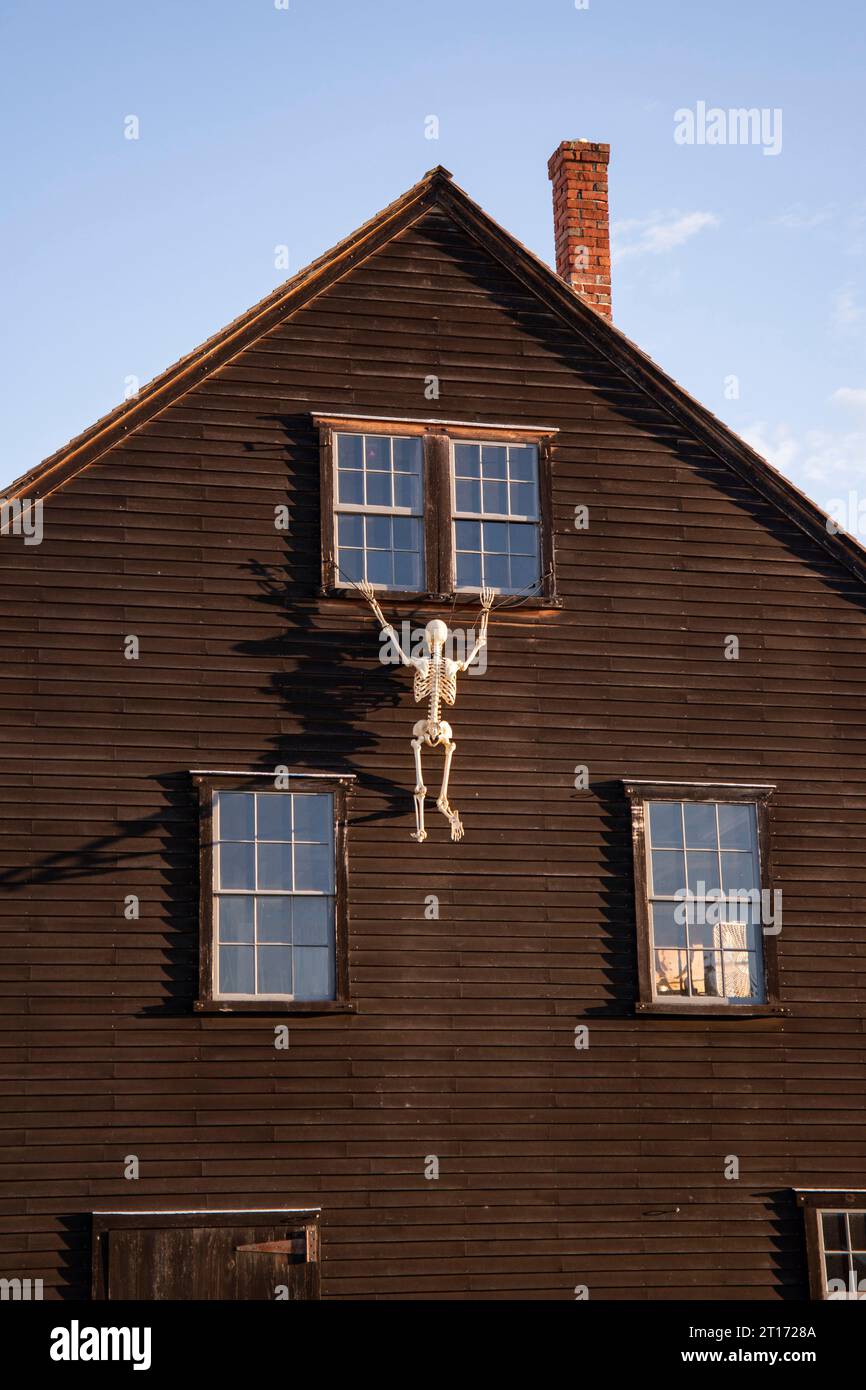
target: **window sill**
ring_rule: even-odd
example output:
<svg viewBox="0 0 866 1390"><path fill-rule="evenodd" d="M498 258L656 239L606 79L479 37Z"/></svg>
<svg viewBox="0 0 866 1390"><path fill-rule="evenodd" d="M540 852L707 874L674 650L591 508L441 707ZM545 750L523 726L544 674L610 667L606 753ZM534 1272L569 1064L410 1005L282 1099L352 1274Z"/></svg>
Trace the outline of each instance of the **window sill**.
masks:
<svg viewBox="0 0 866 1390"><path fill-rule="evenodd" d="M356 1012L356 1006L352 1003L340 1000L306 1001L262 1000L195 1000L194 1011L201 1014L217 1014L252 1013L279 1016L294 1014L343 1014Z"/></svg>
<svg viewBox="0 0 866 1390"><path fill-rule="evenodd" d="M638 1002L635 1006L635 1016L679 1016L693 1019L706 1017L731 1019L763 1017L781 1017L790 1016L790 1010L777 1003L767 1003L748 1005L733 1005L721 1003L704 1004L700 1003L678 1003L655 1000L650 1002Z"/></svg>
<svg viewBox="0 0 866 1390"><path fill-rule="evenodd" d="M390 603L411 605L415 607L440 607L444 604L465 605L479 605L481 595L475 591L459 591L447 594L434 594L427 592L412 592L375 589L375 597L380 604ZM563 601L557 597L509 595L496 595L502 602L502 611L507 612L519 609L541 612L552 612L563 608ZM355 606L367 603L363 595L358 591L335 588L321 588L318 593L323 599L344 600ZM507 603L509 599L514 599L514 610L508 610Z"/></svg>

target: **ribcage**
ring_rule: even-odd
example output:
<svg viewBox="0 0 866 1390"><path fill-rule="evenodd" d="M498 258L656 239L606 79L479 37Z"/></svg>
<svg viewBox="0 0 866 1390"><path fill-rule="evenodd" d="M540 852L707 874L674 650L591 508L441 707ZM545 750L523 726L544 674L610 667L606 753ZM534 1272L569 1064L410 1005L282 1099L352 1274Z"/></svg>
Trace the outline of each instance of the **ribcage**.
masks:
<svg viewBox="0 0 866 1390"><path fill-rule="evenodd" d="M433 685L433 674L432 670L429 666L425 671L420 670L416 668L413 691L415 702L419 702L426 698L431 692Z"/></svg>
<svg viewBox="0 0 866 1390"><path fill-rule="evenodd" d="M457 686L456 674L443 669L441 673L440 682L440 692L441 698L446 705L453 706L456 700Z"/></svg>

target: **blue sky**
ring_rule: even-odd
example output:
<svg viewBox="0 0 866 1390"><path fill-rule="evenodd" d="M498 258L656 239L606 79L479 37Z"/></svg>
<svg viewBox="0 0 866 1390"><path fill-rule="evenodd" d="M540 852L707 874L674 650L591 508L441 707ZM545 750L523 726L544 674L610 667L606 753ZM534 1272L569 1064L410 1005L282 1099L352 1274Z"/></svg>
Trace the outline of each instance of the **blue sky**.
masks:
<svg viewBox="0 0 866 1390"><path fill-rule="evenodd" d="M733 0L713 7L683 0L528 0L293 0L282 10L271 0L43 0L38 4L3 0L0 10L0 109L4 134L0 271L3 315L1 485L31 466L121 400L128 377L147 380L280 283L273 248L286 243L292 274L439 163L502 224L549 262L553 254L548 156L564 137L610 142L615 321L667 370L825 507L866 489L866 193L863 131L866 13L856 0ZM677 144L675 111L716 107L781 110L781 150L768 156L759 145ZM123 138L129 115L140 120L139 140ZM439 139L424 138L429 115L439 117Z"/></svg>

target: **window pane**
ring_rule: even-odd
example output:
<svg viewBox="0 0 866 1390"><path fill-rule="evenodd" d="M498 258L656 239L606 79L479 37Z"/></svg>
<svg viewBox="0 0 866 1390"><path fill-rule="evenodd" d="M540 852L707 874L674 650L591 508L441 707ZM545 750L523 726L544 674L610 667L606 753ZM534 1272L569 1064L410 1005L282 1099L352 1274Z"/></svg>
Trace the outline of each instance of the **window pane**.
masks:
<svg viewBox="0 0 866 1390"><path fill-rule="evenodd" d="M490 555L485 557L483 566L484 578L484 583L488 586L499 590L509 588L509 568L507 555Z"/></svg>
<svg viewBox="0 0 866 1390"><path fill-rule="evenodd" d="M845 1214L840 1212L823 1212L822 1217L822 1223L824 1247L826 1251L845 1251L847 1247L845 1223Z"/></svg>
<svg viewBox="0 0 866 1390"><path fill-rule="evenodd" d="M413 591L421 591L422 585L420 555L405 551L396 551L393 558L393 572L395 588Z"/></svg>
<svg viewBox="0 0 866 1390"><path fill-rule="evenodd" d="M469 553L457 553L457 567L456 582L458 588L480 588L482 583L481 574L481 558L479 554Z"/></svg>
<svg viewBox="0 0 866 1390"><path fill-rule="evenodd" d="M367 553L366 562L367 578L369 582L375 585L391 587L392 581L392 559L390 551L372 550Z"/></svg>
<svg viewBox="0 0 866 1390"><path fill-rule="evenodd" d="M258 838L265 840L288 840L292 839L291 814L291 798L288 794L274 793L258 794L257 804L258 828Z"/></svg>
<svg viewBox="0 0 866 1390"><path fill-rule="evenodd" d="M480 449L479 445L456 444L454 449L455 457L455 477L480 478Z"/></svg>
<svg viewBox="0 0 866 1390"><path fill-rule="evenodd" d="M505 554L508 550L508 528L506 522L485 522L483 526L483 547L486 553Z"/></svg>
<svg viewBox="0 0 866 1390"><path fill-rule="evenodd" d="M422 511L421 500L421 478L408 474L396 474L394 480L394 505L418 513Z"/></svg>
<svg viewBox="0 0 866 1390"><path fill-rule="evenodd" d="M292 994L292 948L288 946L275 946L267 945L259 948L258 955L258 993L267 995Z"/></svg>
<svg viewBox="0 0 866 1390"><path fill-rule="evenodd" d="M294 989L295 998L300 1000L333 999L335 995L335 976L333 950L329 947L304 947L295 947L294 954L295 980Z"/></svg>
<svg viewBox="0 0 866 1390"><path fill-rule="evenodd" d="M414 472L420 476L423 445L420 437L409 437L403 438L395 436L392 440L394 468L398 471Z"/></svg>
<svg viewBox="0 0 866 1390"><path fill-rule="evenodd" d="M699 949L690 951L691 993L696 996L723 997L723 985L721 953Z"/></svg>
<svg viewBox="0 0 866 1390"><path fill-rule="evenodd" d="M311 794L294 794L294 823L296 840L323 842L327 844L331 843L333 827L333 800L330 794Z"/></svg>
<svg viewBox="0 0 866 1390"><path fill-rule="evenodd" d="M861 1211L857 1212L851 1211L848 1215L850 1238L850 1242L853 1249L860 1252L866 1252L866 1212Z"/></svg>
<svg viewBox="0 0 866 1390"><path fill-rule="evenodd" d="M723 849L751 849L756 843L755 806L750 804L729 804L719 803L718 808L719 834L720 844Z"/></svg>
<svg viewBox="0 0 866 1390"><path fill-rule="evenodd" d="M364 473L353 471L347 471L340 469L338 475L338 498L341 503L360 504L364 503L363 481Z"/></svg>
<svg viewBox="0 0 866 1390"><path fill-rule="evenodd" d="M540 577L538 563L534 557L529 556L511 555L510 560L510 587L516 590L530 588L538 583Z"/></svg>
<svg viewBox="0 0 866 1390"><path fill-rule="evenodd" d="M217 900L218 904L218 924L219 940L223 942L252 943L254 939L254 929L253 912L254 900L252 896L230 896L220 895Z"/></svg>
<svg viewBox="0 0 866 1390"><path fill-rule="evenodd" d="M365 523L367 549L390 550L392 545L391 521L390 517L376 516L367 516Z"/></svg>
<svg viewBox="0 0 866 1390"><path fill-rule="evenodd" d="M724 978L724 991L727 998L748 1000L755 999L758 993L755 958L751 953L743 951L724 951L723 956Z"/></svg>
<svg viewBox="0 0 866 1390"><path fill-rule="evenodd" d="M295 870L296 878L295 887L296 891L312 891L330 894L333 890L333 853L330 845L297 843L295 847Z"/></svg>
<svg viewBox="0 0 866 1390"><path fill-rule="evenodd" d="M255 990L255 948L251 946L219 946L219 992L225 994L253 994Z"/></svg>
<svg viewBox="0 0 866 1390"><path fill-rule="evenodd" d="M390 472L391 464L391 444L389 436L383 436L365 435L364 440L364 461L366 470L382 470Z"/></svg>
<svg viewBox="0 0 866 1390"><path fill-rule="evenodd" d="M358 434L336 434L338 467L360 469L363 464L363 437Z"/></svg>
<svg viewBox="0 0 866 1390"><path fill-rule="evenodd" d="M479 482L468 480L457 480L455 485L456 499L456 511L461 512L481 512L481 488Z"/></svg>
<svg viewBox="0 0 866 1390"><path fill-rule="evenodd" d="M507 513L507 485L503 482L483 482L483 508L485 513Z"/></svg>
<svg viewBox="0 0 866 1390"><path fill-rule="evenodd" d="M512 514L532 517L536 516L536 491L533 485L525 483L516 483L512 482L509 489L510 503L510 510Z"/></svg>
<svg viewBox="0 0 866 1390"><path fill-rule="evenodd" d="M296 946L325 946L330 944L333 938L333 900L327 897L309 896L296 896L293 901L293 941Z"/></svg>
<svg viewBox="0 0 866 1390"><path fill-rule="evenodd" d="M690 848L687 855L688 865L688 883L689 891L696 894L720 888L718 857L715 851L694 850ZM686 839L688 844L688 825L686 831Z"/></svg>
<svg viewBox="0 0 866 1390"><path fill-rule="evenodd" d="M847 1255L828 1255L825 1260L826 1273L827 1281L838 1281L838 1285L833 1291L837 1297L847 1297L850 1290L850 1273Z"/></svg>
<svg viewBox="0 0 866 1390"><path fill-rule="evenodd" d="M497 479L506 480L506 463L507 451L506 446L494 445L483 445L482 450L482 471L484 479Z"/></svg>
<svg viewBox="0 0 866 1390"><path fill-rule="evenodd" d="M341 547L363 548L364 541L363 518L359 515L346 515L342 514L337 517L338 525L338 540Z"/></svg>
<svg viewBox="0 0 866 1390"><path fill-rule="evenodd" d="M676 919L677 905L664 903L660 904L652 904L653 942L657 948L665 947L686 948L686 929L685 922L679 923Z"/></svg>
<svg viewBox="0 0 866 1390"><path fill-rule="evenodd" d="M752 854L741 851L722 851L720 856L722 869L723 885L725 892L735 893L739 891L747 892L760 886L757 881L757 866Z"/></svg>
<svg viewBox="0 0 866 1390"><path fill-rule="evenodd" d="M683 843L681 804L673 802L649 802L650 844L656 848L674 848L681 847Z"/></svg>
<svg viewBox="0 0 866 1390"><path fill-rule="evenodd" d="M661 996L674 994L682 995L687 993L686 951L664 950L655 950L655 993Z"/></svg>
<svg viewBox="0 0 866 1390"><path fill-rule="evenodd" d="M352 580L359 582L364 579L364 556L363 551L340 548L338 558L339 578L345 581Z"/></svg>
<svg viewBox="0 0 866 1390"><path fill-rule="evenodd" d="M538 526L517 523L508 525L507 529L508 533L509 547L513 554L536 557L538 548Z"/></svg>
<svg viewBox="0 0 866 1390"><path fill-rule="evenodd" d="M255 888L254 869L254 845L250 843L235 843L230 842L219 845L219 886L223 888L236 889L251 889Z"/></svg>
<svg viewBox="0 0 866 1390"><path fill-rule="evenodd" d="M393 503L392 496L391 473L369 472L366 475L366 502L368 506L376 506L391 507Z"/></svg>
<svg viewBox="0 0 866 1390"><path fill-rule="evenodd" d="M684 810L686 847L698 849L715 847L717 842L716 835L716 811L714 803L685 803Z"/></svg>
<svg viewBox="0 0 866 1390"><path fill-rule="evenodd" d="M672 896L685 888L685 868L683 852L662 850L652 852L652 881L653 893L668 896Z"/></svg>
<svg viewBox="0 0 866 1390"><path fill-rule="evenodd" d="M481 526L479 522L457 521L455 526L456 538L456 547L458 551L481 551Z"/></svg>
<svg viewBox="0 0 866 1390"><path fill-rule="evenodd" d="M252 840L254 836L254 794L226 792L217 793L218 805L218 835L220 840Z"/></svg>
<svg viewBox="0 0 866 1390"><path fill-rule="evenodd" d="M280 943L292 943L292 898L288 896L259 896L257 901L258 913L257 933L259 942Z"/></svg>
<svg viewBox="0 0 866 1390"><path fill-rule="evenodd" d="M292 844L279 844L261 843L257 846L258 866L258 888L263 889L279 889L287 891L292 890Z"/></svg>
<svg viewBox="0 0 866 1390"><path fill-rule="evenodd" d="M408 551L419 551L421 538L421 523L413 518L403 517L395 517L392 522L392 528L393 544L396 549Z"/></svg>
<svg viewBox="0 0 866 1390"><path fill-rule="evenodd" d="M536 479L537 465L537 454L535 446L511 446L509 450L509 470L511 479L532 482Z"/></svg>

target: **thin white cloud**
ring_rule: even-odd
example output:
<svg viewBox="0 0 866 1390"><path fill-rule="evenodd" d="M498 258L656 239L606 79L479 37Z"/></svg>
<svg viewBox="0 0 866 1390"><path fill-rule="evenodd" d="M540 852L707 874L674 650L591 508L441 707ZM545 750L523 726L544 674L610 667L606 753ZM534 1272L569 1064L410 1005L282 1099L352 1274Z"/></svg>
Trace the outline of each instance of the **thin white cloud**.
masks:
<svg viewBox="0 0 866 1390"><path fill-rule="evenodd" d="M798 436L784 422L771 427L758 420L742 431L743 438L766 460L813 495L820 494L821 485L836 488L862 485L866 460L866 431L859 429L840 431L811 429ZM827 506L817 495L818 504Z"/></svg>
<svg viewBox="0 0 866 1390"><path fill-rule="evenodd" d="M835 216L836 210L835 205L831 204L819 208L811 209L800 203L789 207L773 220L774 225L781 225L790 229L809 230L830 220Z"/></svg>
<svg viewBox="0 0 866 1390"><path fill-rule="evenodd" d="M844 333L850 331L858 325L863 316L863 310L857 299L854 286L850 283L837 290L833 297L831 319L833 327L837 332Z"/></svg>
<svg viewBox="0 0 866 1390"><path fill-rule="evenodd" d="M833 403L841 405L856 411L866 411L866 388L857 388L841 387L832 393L831 399Z"/></svg>
<svg viewBox="0 0 866 1390"><path fill-rule="evenodd" d="M719 219L714 213L695 211L690 213L655 213L645 219L634 219L615 222L612 226L612 260L615 264L630 257L665 254L684 244L703 229L719 226Z"/></svg>

